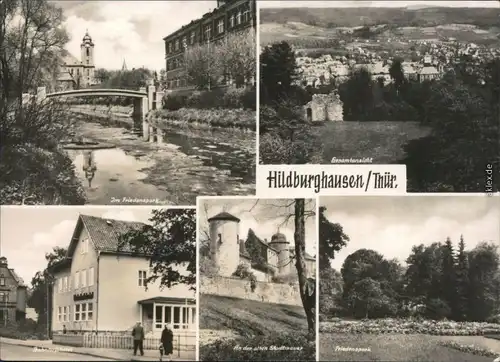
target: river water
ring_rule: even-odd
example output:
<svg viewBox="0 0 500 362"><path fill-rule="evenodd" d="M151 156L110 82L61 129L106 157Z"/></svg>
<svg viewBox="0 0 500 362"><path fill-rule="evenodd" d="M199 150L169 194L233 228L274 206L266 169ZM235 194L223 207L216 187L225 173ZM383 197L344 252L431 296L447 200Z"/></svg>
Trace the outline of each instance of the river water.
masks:
<svg viewBox="0 0 500 362"><path fill-rule="evenodd" d="M246 195L255 194L255 133L236 130L201 130L182 127L164 129L163 137L153 142L144 141L134 128L132 118L92 115L93 114L74 113L76 122L72 137L83 138L87 141L97 142L108 147L104 149L68 149L67 151L74 162L78 176L83 183L89 204L119 204L196 205L196 196L211 195ZM95 170L90 185L85 170L89 153Z"/></svg>

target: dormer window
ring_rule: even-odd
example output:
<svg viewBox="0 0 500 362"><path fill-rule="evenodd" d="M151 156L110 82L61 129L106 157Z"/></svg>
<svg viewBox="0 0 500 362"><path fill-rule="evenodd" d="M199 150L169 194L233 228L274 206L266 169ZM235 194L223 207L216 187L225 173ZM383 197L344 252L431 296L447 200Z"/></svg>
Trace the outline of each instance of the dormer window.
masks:
<svg viewBox="0 0 500 362"><path fill-rule="evenodd" d="M236 16L236 22L237 24L241 24L242 20L242 14L241 10L239 10Z"/></svg>

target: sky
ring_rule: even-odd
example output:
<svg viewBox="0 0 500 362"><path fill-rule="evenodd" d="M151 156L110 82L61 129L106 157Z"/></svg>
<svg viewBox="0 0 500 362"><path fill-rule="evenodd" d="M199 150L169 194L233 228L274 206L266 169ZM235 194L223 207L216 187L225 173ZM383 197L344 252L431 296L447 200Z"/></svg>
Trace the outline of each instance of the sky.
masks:
<svg viewBox="0 0 500 362"><path fill-rule="evenodd" d="M397 1L393 0L383 1L364 1L360 0L356 1L335 1L331 0L319 1L312 0L306 1L297 1L293 0L281 1L259 1L259 7L264 8L302 7L330 8L341 7L414 7L418 6L439 7L493 7L500 8L500 1L481 1L477 0L473 1L434 1L430 0L412 1Z"/></svg>
<svg viewBox="0 0 500 362"><path fill-rule="evenodd" d="M288 223L284 224L288 214L289 215L294 213L293 206L285 207L291 204L292 200L280 200L248 198L244 199L201 199L199 210L199 222L200 232L205 235L208 231L208 219L223 211L227 212L240 219L240 238L246 239L250 227L260 239L270 241L272 236L279 231L285 235L291 246L294 246L294 219L290 218ZM308 217L306 220L305 230L306 238L306 251L312 256L316 256L317 244L316 217ZM316 206L315 199L306 200L306 210L316 211Z"/></svg>
<svg viewBox="0 0 500 362"><path fill-rule="evenodd" d="M62 8L66 19L64 24L71 38L65 49L80 60L80 45L87 29L95 45L95 62L96 68L121 69L124 59L128 69L143 67L158 71L165 67L165 46L162 39L193 20L200 18L206 13L214 9L217 4L217 0L197 1L70 1L52 1Z"/></svg>
<svg viewBox="0 0 500 362"><path fill-rule="evenodd" d="M40 207L2 207L0 217L0 238L1 242L0 255L7 258L9 267L14 269L27 285L30 285L33 276L39 271L43 270L47 265L44 254L52 251L53 247L68 247L79 215L81 214L119 220L145 222L151 217L152 207L94 207L90 206L78 207L74 206Z"/></svg>
<svg viewBox="0 0 500 362"><path fill-rule="evenodd" d="M331 266L340 271L345 258L357 250L363 248L375 250L388 259L397 258L404 266L404 260L410 255L412 245L429 245L435 242L444 242L448 236L455 246L458 242L462 234L468 251L482 241L490 241L500 245L500 197L474 196L406 196L382 197L353 196L349 197L320 197L319 205L327 207L326 214L329 221L340 224L351 240L336 256Z"/></svg>

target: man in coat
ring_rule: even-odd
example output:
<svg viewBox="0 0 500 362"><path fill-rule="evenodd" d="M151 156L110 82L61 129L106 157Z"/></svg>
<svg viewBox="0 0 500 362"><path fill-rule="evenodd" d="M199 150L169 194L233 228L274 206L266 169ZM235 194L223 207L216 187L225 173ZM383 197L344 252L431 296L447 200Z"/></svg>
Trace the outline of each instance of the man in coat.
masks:
<svg viewBox="0 0 500 362"><path fill-rule="evenodd" d="M173 352L173 331L172 331L170 326L167 324L162 332L161 339L162 347L162 353L169 358L168 356L172 354Z"/></svg>
<svg viewBox="0 0 500 362"><path fill-rule="evenodd" d="M140 322L137 322L132 331L134 355L138 354L136 353L138 348L142 357L144 355L143 346L143 341L145 337L144 330Z"/></svg>

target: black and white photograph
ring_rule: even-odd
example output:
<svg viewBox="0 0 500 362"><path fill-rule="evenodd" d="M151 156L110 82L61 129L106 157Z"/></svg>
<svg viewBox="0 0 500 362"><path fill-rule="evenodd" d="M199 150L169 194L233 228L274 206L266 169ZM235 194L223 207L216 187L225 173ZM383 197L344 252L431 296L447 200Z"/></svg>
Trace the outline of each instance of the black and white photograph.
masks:
<svg viewBox="0 0 500 362"><path fill-rule="evenodd" d="M199 361L275 361L279 360L316 361L316 261L317 243L316 220L316 199L289 199L221 198L198 198L197 211L198 215L199 295L200 320L199 325Z"/></svg>
<svg viewBox="0 0 500 362"><path fill-rule="evenodd" d="M1 0L0 5L0 74L0 132L2 136L0 167L0 201L2 205L195 205L197 195L255 195L256 123L256 0L156 1L95 1Z"/></svg>
<svg viewBox="0 0 500 362"><path fill-rule="evenodd" d="M291 1L263 1L259 3L260 83L259 134L259 163L264 164L362 164L407 165L407 192L497 192L500 188L500 178L489 178L489 174L497 175L500 165L499 137L500 77L500 1Z"/></svg>
<svg viewBox="0 0 500 362"><path fill-rule="evenodd" d="M387 361L492 362L500 359L500 196L442 195L369 197L319 197L319 360L332 361Z"/></svg>
<svg viewBox="0 0 500 362"><path fill-rule="evenodd" d="M12 207L2 207L0 236L2 241L0 260L0 359L8 361L91 361L114 360L141 361L196 360L198 318L196 296L196 208L106 207Z"/></svg>

